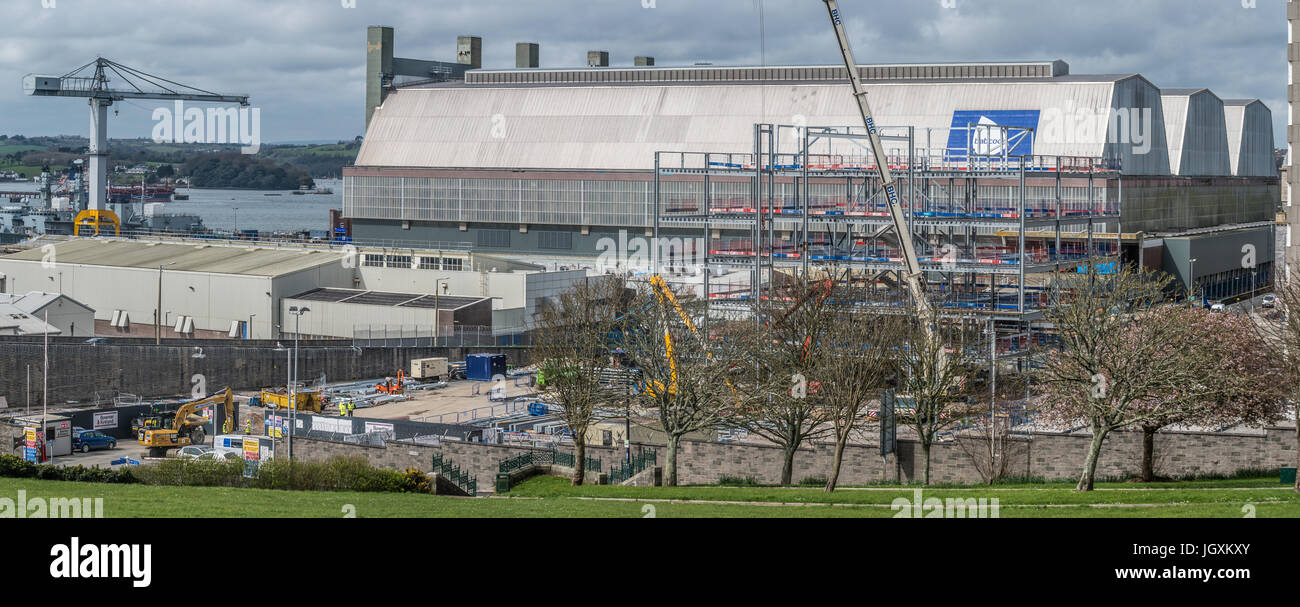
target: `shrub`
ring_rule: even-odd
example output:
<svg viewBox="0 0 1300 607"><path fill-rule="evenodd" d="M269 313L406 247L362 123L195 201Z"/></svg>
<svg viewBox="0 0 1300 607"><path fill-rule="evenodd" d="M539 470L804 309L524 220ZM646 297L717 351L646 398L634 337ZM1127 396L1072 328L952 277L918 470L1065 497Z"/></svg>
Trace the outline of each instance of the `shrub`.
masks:
<svg viewBox="0 0 1300 607"><path fill-rule="evenodd" d="M428 475L417 469L412 467L408 467L403 470L403 492L420 493L435 493L431 480Z"/></svg>
<svg viewBox="0 0 1300 607"><path fill-rule="evenodd" d="M92 468L81 466L58 467L46 464L35 464L15 455L0 455L0 477L15 478L33 478L45 480L80 482L128 483L135 482L135 477L127 468L120 471L110 469Z"/></svg>
<svg viewBox="0 0 1300 607"><path fill-rule="evenodd" d="M753 476L740 477L724 476L718 480L718 485L727 486L754 486L759 484Z"/></svg>
<svg viewBox="0 0 1300 607"><path fill-rule="evenodd" d="M798 484L802 486L824 486L828 484L828 479L824 477L813 476L811 477L806 477L800 480Z"/></svg>

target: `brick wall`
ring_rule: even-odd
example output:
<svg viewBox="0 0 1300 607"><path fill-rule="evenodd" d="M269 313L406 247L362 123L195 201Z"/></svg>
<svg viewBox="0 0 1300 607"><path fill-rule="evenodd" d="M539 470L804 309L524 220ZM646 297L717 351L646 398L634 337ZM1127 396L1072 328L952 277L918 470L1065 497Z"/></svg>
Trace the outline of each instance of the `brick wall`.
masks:
<svg viewBox="0 0 1300 607"><path fill-rule="evenodd" d="M1295 429L1280 426L1255 434L1172 432L1156 435L1157 473L1166 476L1229 474L1248 469L1271 469L1296 465ZM433 453L441 451L445 457L477 477L481 489L490 489L500 461L534 448L449 441L436 448L396 442L377 447L295 438L295 457L320 461L336 455L362 455L378 466L400 469L409 466L427 471ZM712 484L726 477L754 479L761 484L779 483L783 458L779 447L684 440L679 458L679 483L684 484ZM1088 434L1044 434L1018 439L1008 450L1009 474L1071 481L1079 475L1090 439ZM898 453L883 461L874 445L848 445L841 470L840 484L860 484L899 480L918 483L922 477L923 461L919 442L900 439ZM1136 432L1120 432L1109 435L1098 465L1098 478L1136 476L1140 469L1142 436ZM982 481L973 457L952 441L932 447L932 481L943 483L977 483ZM829 477L833 461L834 444L817 443L796 453L792 481ZM600 458L605 471L623 458L622 448L588 447L588 457ZM659 450L661 466L665 448L646 444ZM974 451L980 445L967 445Z"/></svg>

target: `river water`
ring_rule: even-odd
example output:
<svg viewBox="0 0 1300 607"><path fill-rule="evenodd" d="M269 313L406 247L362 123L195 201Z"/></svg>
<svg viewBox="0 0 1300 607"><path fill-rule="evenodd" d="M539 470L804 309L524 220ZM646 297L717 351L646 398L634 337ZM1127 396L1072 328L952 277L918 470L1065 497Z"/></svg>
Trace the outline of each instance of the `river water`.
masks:
<svg viewBox="0 0 1300 607"><path fill-rule="evenodd" d="M202 217L207 228L215 230L257 230L263 232L311 230L330 230L329 210L342 208L342 180L316 179L316 187L332 189L333 194L319 194L294 195L287 191L234 190L179 188L178 192L189 194L190 200L164 203L161 210L166 213L192 213ZM0 183L0 191L38 191L34 182L18 183Z"/></svg>

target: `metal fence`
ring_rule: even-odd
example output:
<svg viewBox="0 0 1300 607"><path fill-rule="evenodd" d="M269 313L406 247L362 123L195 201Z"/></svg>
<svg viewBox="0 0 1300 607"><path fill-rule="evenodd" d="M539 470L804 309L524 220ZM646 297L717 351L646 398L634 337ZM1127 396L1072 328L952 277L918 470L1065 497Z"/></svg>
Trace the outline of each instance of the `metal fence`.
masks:
<svg viewBox="0 0 1300 607"><path fill-rule="evenodd" d="M453 329L441 331L436 337L432 326L408 325L356 325L353 330L353 345L357 347L490 347L531 346L531 339L525 327L501 329L483 326L457 326Z"/></svg>
<svg viewBox="0 0 1300 607"><path fill-rule="evenodd" d="M441 453L434 453L432 456L431 465L432 471L445 477L453 483L465 490L469 495L473 496L477 494L477 479L469 474L465 471L461 470L459 466L444 458Z"/></svg>
<svg viewBox="0 0 1300 607"><path fill-rule="evenodd" d="M616 485L625 482L634 476L657 463L657 450L643 448L635 455L631 456L630 460L622 462L612 467L609 472L609 484Z"/></svg>
<svg viewBox="0 0 1300 607"><path fill-rule="evenodd" d="M500 461L498 467L499 473L508 473L535 465L548 465L553 464L573 468L575 461L575 454L563 452L553 448L549 450L543 450L526 452ZM602 459L584 456L584 470L599 473L602 467Z"/></svg>

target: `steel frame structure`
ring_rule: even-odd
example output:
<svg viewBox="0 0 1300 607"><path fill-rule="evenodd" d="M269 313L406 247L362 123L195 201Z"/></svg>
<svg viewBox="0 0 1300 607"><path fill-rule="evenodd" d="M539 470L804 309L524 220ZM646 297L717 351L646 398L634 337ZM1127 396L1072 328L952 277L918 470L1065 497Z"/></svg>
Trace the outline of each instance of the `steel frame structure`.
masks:
<svg viewBox="0 0 1300 607"><path fill-rule="evenodd" d="M1043 289L1026 283L1029 277L1115 262L1122 255L1123 237L1120 215L1123 191L1118 162L1100 158L1012 155L1013 142L1035 137L1032 128L968 125L968 134L994 132L1004 144L994 149L973 149L969 142L963 149L917 147L918 133L930 142L933 129L909 127L878 128L893 173L931 301L939 314L994 326L999 339L1028 338L1042 327ZM903 266L891 219L864 130L860 127L813 127L764 123L754 125L754 153L656 152L653 194L653 261L656 271L662 270L660 229L702 230L707 249L702 266L703 288L709 311L745 312L753 301L774 296L778 273L804 275L833 269L844 273L849 283L875 287L880 299L862 303L901 311L908 295L900 278ZM716 270L749 272L748 292L717 292L711 281ZM664 182L702 182L704 196L686 202L666 200ZM720 181L747 183L745 197L714 197L714 185ZM1030 197L1026 180L1049 178L1053 184L1051 196ZM738 249L721 242L720 233L749 233L748 245ZM1113 241L1093 237L1097 224L1116 226ZM1117 182L1113 201L1097 183L1099 177ZM830 184L843 184L842 195L817 195ZM1067 200L1066 191L1071 188L1087 200ZM994 198L1000 187L1004 192L1001 203Z"/></svg>

